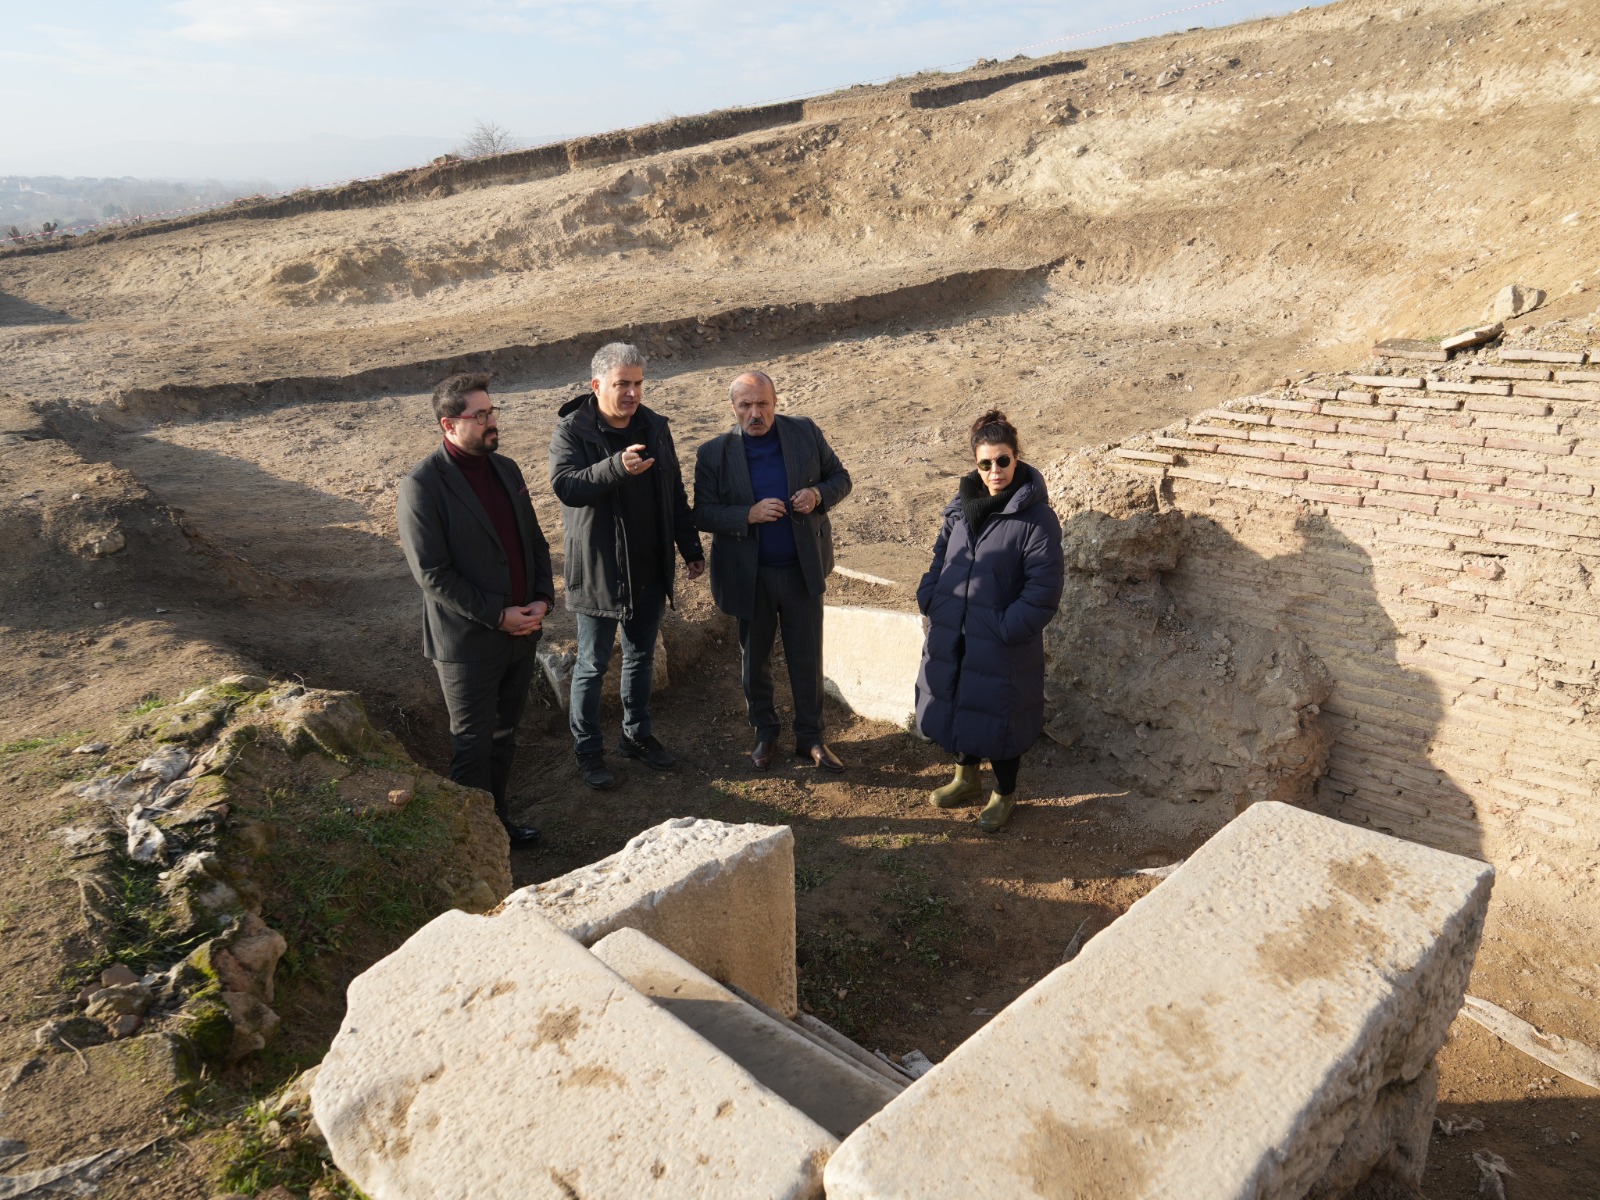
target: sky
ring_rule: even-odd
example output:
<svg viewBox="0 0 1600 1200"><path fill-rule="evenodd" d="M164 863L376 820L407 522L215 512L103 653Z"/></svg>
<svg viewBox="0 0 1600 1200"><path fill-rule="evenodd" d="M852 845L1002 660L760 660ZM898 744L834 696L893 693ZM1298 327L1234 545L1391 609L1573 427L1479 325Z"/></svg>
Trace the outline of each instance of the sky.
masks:
<svg viewBox="0 0 1600 1200"><path fill-rule="evenodd" d="M813 3L761 3L755 0L81 0L58 5L31 0L0 1L0 175L128 175L329 183L340 165L356 176L419 162L459 142L479 119L498 123L527 145L715 109L804 96L930 68L960 69L983 57L1036 56L1287 11L1292 5L1264 0L1081 0L1073 4L1002 0L819 0Z"/></svg>

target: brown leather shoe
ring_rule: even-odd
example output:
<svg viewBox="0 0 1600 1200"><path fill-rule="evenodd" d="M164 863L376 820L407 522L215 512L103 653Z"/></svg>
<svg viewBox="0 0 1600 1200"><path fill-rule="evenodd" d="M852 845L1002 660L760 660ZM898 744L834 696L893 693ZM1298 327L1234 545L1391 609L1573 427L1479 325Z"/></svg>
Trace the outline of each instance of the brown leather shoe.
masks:
<svg viewBox="0 0 1600 1200"><path fill-rule="evenodd" d="M775 750L775 738L759 734L751 755L751 759L757 770L767 770L772 766Z"/></svg>
<svg viewBox="0 0 1600 1200"><path fill-rule="evenodd" d="M831 773L842 773L845 769L844 764L830 748L822 743L818 743L801 752L802 756L808 756L818 768Z"/></svg>

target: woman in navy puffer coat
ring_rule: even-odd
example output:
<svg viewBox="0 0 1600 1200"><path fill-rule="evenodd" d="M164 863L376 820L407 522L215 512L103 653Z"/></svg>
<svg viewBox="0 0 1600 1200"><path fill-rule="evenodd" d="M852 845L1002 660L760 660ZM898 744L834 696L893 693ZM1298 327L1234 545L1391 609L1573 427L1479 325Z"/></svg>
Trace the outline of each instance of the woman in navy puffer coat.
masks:
<svg viewBox="0 0 1600 1200"><path fill-rule="evenodd" d="M920 732L957 757L955 780L931 793L930 802L946 808L977 801L982 796L981 762L988 758L996 776L996 788L979 817L980 828L992 833L1004 825L1013 811L1020 756L1037 740L1044 723L1044 629L1059 607L1063 581L1062 533L1040 473L1020 460L1018 433L1001 411L990 410L970 430L976 470L961 479L957 497L946 507L931 566L918 587L918 605L930 622L916 689L916 716Z"/></svg>

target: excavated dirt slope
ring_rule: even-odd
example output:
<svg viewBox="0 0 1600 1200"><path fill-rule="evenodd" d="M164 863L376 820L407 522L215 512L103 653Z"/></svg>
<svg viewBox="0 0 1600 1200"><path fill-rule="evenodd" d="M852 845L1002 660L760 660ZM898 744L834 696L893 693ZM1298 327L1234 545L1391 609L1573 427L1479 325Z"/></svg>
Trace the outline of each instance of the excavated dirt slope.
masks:
<svg viewBox="0 0 1600 1200"><path fill-rule="evenodd" d="M140 702L246 666L357 692L422 762L442 766L445 731L435 680L416 650L417 599L394 540L394 482L434 442L425 393L446 370L484 364L498 369L504 448L527 467L548 533L560 515L539 481L555 409L585 377L588 354L613 331L641 338L653 351L648 401L671 415L682 452L726 426L725 381L750 363L774 373L787 409L817 418L851 469L857 489L835 516L842 564L901 586L839 582L841 597L903 607L964 458L964 427L990 403L1010 411L1035 462L1166 425L1279 378L1361 360L1372 337L1440 334L1479 316L1511 281L1551 293L1540 317L1591 311L1600 285L1600 73L1593 2L1380 4L1351 1L1278 19L1084 52L1086 67L940 108L913 108L904 87L843 92L793 124L539 179L513 178L390 204L211 224L41 253L0 253L0 692L0 830L20 854L0 890L7 932L0 1059L25 1057L76 908L51 830L70 819L25 757ZM1053 964L1074 929L1098 930L1148 885L1119 872L1180 857L1228 814L1124 792L1077 752L1043 744L1026 765L1027 805L1000 842L920 803L943 767L927 749L888 727L834 713L838 743L853 769L842 781L749 773L732 643L696 587L667 634L677 662L658 728L686 765L667 782L633 778L601 803L581 793L558 712L541 707L529 722L517 785L553 849L512 863L521 884L606 854L643 826L680 813L794 823L800 840L803 976L815 1011L871 1044L940 1056ZM1593 1190L1594 1103L1474 1029L1459 1033L1444 1061L1444 1095L1489 1131L1434 1145L1439 1197L1469 1194L1478 1176L1467 1150L1493 1149L1551 1196ZM1538 941L1531 893L1482 967L1537 999L1546 955L1574 964L1571 950ZM205 1196L205 1151L165 1159L173 1181L164 1194ZM293 1036L300 1048L337 1012L337 998ZM105 1194L142 1194L114 1175Z"/></svg>

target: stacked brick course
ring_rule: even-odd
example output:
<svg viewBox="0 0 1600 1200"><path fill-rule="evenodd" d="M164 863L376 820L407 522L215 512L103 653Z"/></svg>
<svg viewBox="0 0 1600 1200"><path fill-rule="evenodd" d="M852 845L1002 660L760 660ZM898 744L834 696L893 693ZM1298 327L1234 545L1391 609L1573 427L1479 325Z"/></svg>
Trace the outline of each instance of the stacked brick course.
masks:
<svg viewBox="0 0 1600 1200"><path fill-rule="evenodd" d="M1163 497L1188 516L1185 557L1167 582L1180 604L1294 632L1324 661L1337 683L1321 714L1334 739L1328 769L1318 786L1319 801L1332 814L1443 847L1507 862L1513 873L1556 860L1592 870L1600 831L1594 781L1600 778L1600 582L1600 325L1574 324L1523 333L1522 345L1479 349L1452 363L1437 349L1392 349L1361 372L1313 379L1299 386L1226 403L1177 428L1130 440L1110 453L1120 468L1160 478Z"/></svg>

